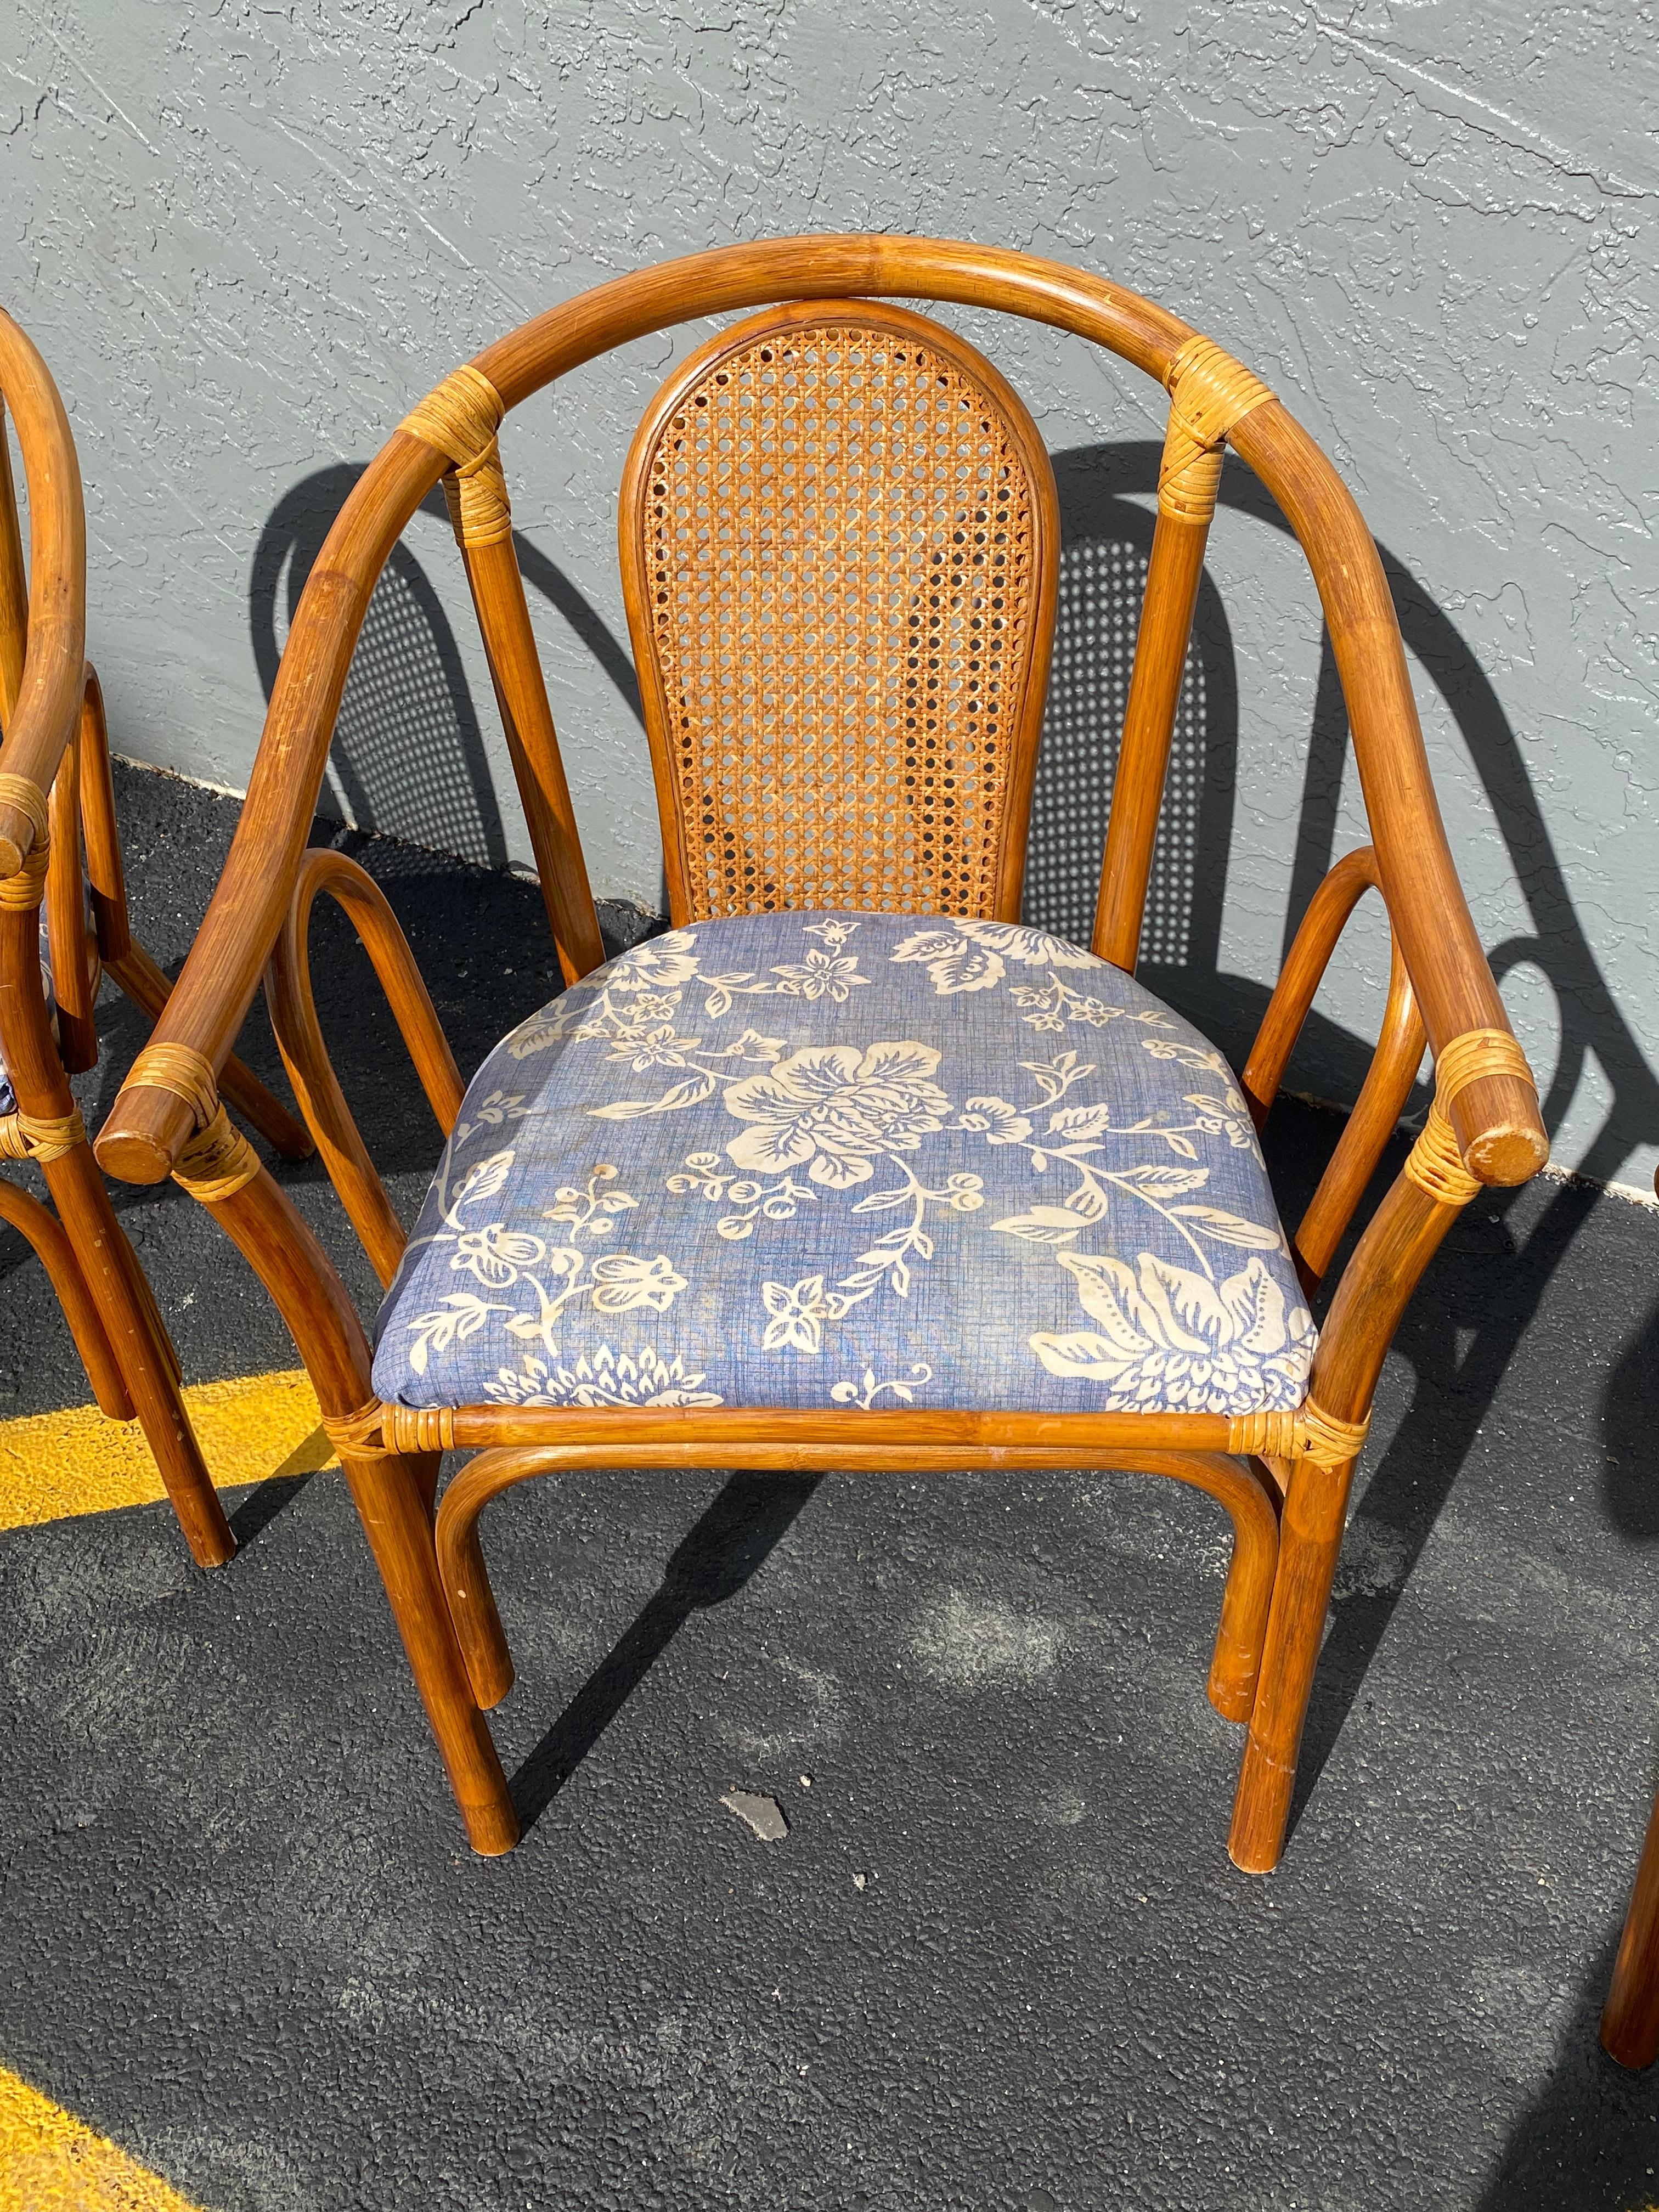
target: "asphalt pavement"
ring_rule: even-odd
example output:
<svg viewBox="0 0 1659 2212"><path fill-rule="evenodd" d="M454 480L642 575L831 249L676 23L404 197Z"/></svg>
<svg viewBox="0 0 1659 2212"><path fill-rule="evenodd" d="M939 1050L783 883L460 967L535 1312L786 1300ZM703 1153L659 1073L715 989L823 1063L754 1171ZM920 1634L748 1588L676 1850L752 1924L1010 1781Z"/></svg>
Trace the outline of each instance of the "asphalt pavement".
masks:
<svg viewBox="0 0 1659 2212"><path fill-rule="evenodd" d="M215 2212L506 2212L514 2207L836 2212L1176 2212L1647 2207L1659 2198L1659 2078L1625 2075L1597 2050L1595 2029L1654 1783L1659 1670L1659 1214L1547 1179L1471 1206L1433 1267L1385 1369L1315 1697L1292 1836L1278 1874L1247 1879L1224 1852L1241 1737L1203 1695L1225 1553L1224 1522L1201 1496L1135 1475L860 1479L605 1472L530 1484L492 1507L483 1534L519 1678L495 1723L527 1833L503 1861L469 1854L339 1475L286 1478L238 1495L240 1557L216 1574L195 1571L162 1504L0 1533L0 2060ZM558 985L533 884L346 832L402 916L465 1071ZM293 1367L294 1350L252 1276L203 1213L171 1186L118 1200L194 1382ZM330 913L313 929L324 1025L367 1138L408 1218L435 1159L437 1134L364 963ZM155 774L118 772L137 927L164 965L181 959L227 848L235 804ZM86 1395L40 1269L6 1231L0 1416L48 1411ZM1309 1191L1340 1122L1289 1101L1269 1124L1269 1158L1282 1193ZM369 1313L374 1282L319 1170L281 1172ZM106 1106L142 1030L107 995L106 1061L82 1085L89 1120ZM737 1790L775 1800L787 1832L766 1842L721 1799ZM280 1080L258 1010L246 1056ZM611 908L618 939L645 918Z"/></svg>

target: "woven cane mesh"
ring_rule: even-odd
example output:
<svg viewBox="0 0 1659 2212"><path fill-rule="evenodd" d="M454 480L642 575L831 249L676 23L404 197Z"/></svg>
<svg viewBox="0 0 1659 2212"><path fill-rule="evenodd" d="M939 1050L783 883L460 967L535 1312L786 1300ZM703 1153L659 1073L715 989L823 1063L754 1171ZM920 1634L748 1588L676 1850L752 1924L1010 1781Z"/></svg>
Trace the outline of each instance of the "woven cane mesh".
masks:
<svg viewBox="0 0 1659 2212"><path fill-rule="evenodd" d="M650 640L662 682L665 748L684 831L688 918L830 906L990 916L1027 672L1041 618L1035 496L1027 461L1000 406L951 359L900 332L839 320L769 332L714 362L660 426L643 471L640 520Z"/></svg>

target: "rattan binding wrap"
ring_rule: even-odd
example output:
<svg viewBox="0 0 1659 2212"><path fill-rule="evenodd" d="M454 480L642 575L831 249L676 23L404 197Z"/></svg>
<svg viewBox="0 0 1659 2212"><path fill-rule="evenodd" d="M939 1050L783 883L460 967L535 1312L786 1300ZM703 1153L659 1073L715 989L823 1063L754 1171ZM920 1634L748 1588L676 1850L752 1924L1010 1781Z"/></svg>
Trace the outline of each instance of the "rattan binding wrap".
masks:
<svg viewBox="0 0 1659 2212"><path fill-rule="evenodd" d="M1233 1418L1229 1426L1229 1450L1289 1462L1305 1457L1328 1469L1340 1468L1358 1455L1368 1432L1370 1416L1358 1423L1346 1422L1324 1410L1310 1399L1292 1412L1261 1412Z"/></svg>
<svg viewBox="0 0 1659 2212"><path fill-rule="evenodd" d="M143 1085L167 1091L185 1101L190 1107L197 1128L207 1127L218 1110L216 1072L210 1059L190 1047L162 1042L148 1044L136 1055L126 1085Z"/></svg>
<svg viewBox="0 0 1659 2212"><path fill-rule="evenodd" d="M0 911L26 911L39 908L43 899L49 862L49 847L43 837L33 846L15 873L0 880Z"/></svg>
<svg viewBox="0 0 1659 2212"><path fill-rule="evenodd" d="M1522 1049L1508 1031L1484 1030L1468 1031L1449 1040L1436 1059L1436 1089L1425 1127L1414 1143L1405 1164L1404 1174L1438 1204L1460 1207L1475 1198L1484 1185L1464 1164L1448 1114L1452 1100L1472 1083L1493 1074L1514 1075L1532 1085L1534 1080Z"/></svg>
<svg viewBox="0 0 1659 2212"><path fill-rule="evenodd" d="M668 838L678 837L681 920L825 905L988 917L1017 908L1018 858L1008 875L1004 835L1020 854L1054 617L1058 510L1045 449L1021 403L989 365L947 331L902 311L822 301L750 319L695 356L659 393L630 451L621 520L633 635Z"/></svg>
<svg viewBox="0 0 1659 2212"><path fill-rule="evenodd" d="M260 1172L261 1164L249 1140L230 1121L222 1104L207 1127L198 1131L180 1152L173 1171L173 1178L197 1200L209 1205L228 1199L252 1182Z"/></svg>
<svg viewBox="0 0 1659 2212"><path fill-rule="evenodd" d="M1159 475L1159 511L1180 520L1207 523L1213 514L1221 472L1224 441L1244 415L1273 398L1272 392L1232 356L1207 337L1194 336L1177 351L1166 379L1172 401Z"/></svg>
<svg viewBox="0 0 1659 2212"><path fill-rule="evenodd" d="M455 465L442 477L445 495L456 540L465 546L487 544L509 538L513 526L496 434L505 410L500 395L483 373L467 362L456 369L404 418L399 428L434 446Z"/></svg>
<svg viewBox="0 0 1659 2212"><path fill-rule="evenodd" d="M45 853L48 839L49 809L46 794L29 779L10 771L0 771L0 804L9 805L25 816L31 824L33 852L22 865L27 868L31 860L39 857L43 881ZM3 885L0 885L0 903L15 906L27 902L39 903L39 893L32 902L3 898ZM15 876L5 881L15 881Z"/></svg>
<svg viewBox="0 0 1659 2212"><path fill-rule="evenodd" d="M337 1452L359 1458L378 1458L397 1455L450 1449L454 1442L455 1408L416 1408L371 1400L348 1415L323 1416L323 1427Z"/></svg>
<svg viewBox="0 0 1659 2212"><path fill-rule="evenodd" d="M21 1160L27 1159L41 1164L63 1157L87 1140L83 1120L78 1107L64 1116L38 1116L19 1110L0 1118L0 1157Z"/></svg>

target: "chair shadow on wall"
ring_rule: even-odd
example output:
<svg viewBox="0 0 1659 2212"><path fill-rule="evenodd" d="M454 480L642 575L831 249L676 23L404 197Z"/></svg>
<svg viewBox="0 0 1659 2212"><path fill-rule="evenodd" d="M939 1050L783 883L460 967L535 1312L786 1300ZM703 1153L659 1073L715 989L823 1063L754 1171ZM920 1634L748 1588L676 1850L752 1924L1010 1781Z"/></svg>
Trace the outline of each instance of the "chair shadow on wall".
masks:
<svg viewBox="0 0 1659 2212"><path fill-rule="evenodd" d="M1510 1231L1516 1194L1493 1191L1455 1231L1448 1256L1504 1252L1504 1270L1440 1264L1407 1312L1392 1354L1412 1370L1411 1406L1355 1507L1367 1558L1389 1567L1339 1591L1310 1710L1294 1819L1308 1802L1521 1337L1595 1199L1591 1188L1555 1183L1524 1238ZM1027 919L1087 942L1152 532L1160 446L1147 440L1080 448L1055 456L1063 542L1053 675L1033 801L1025 902ZM1447 613L1401 562L1381 548L1409 653L1440 693L1486 793L1529 911L1530 933L1508 939L1491 956L1498 978L1530 965L1548 982L1559 1011L1561 1048L1543 1088L1546 1121L1558 1128L1594 1052L1613 1097L1582 1165L1588 1176L1613 1176L1635 1146L1659 1139L1659 1087L1615 1002L1577 919L1512 728L1474 653ZM344 698L333 757L340 793L361 824L499 867L506 850L478 721L448 619L414 554L400 544L374 595ZM1221 596L1206 574L1200 588L1152 879L1140 969L1143 978L1241 1064L1269 994L1267 985L1221 967L1222 903L1232 841L1239 709L1237 658ZM722 1601L751 1577L811 1492L794 1485L782 1512L769 1484L738 1477L689 1534L659 1590L526 1760L514 1784L528 1818L542 1810L696 1605ZM256 655L268 696L276 669L278 599L290 617L325 535L361 470L341 465L306 478L273 511L255 562L252 611ZM1348 729L1328 637L1322 641L1283 936L1286 948L1316 887L1334 859ZM568 575L520 532L514 536L526 581L564 619L637 720L640 701L629 653ZM1315 1011L1297 1059L1318 1064L1322 1090L1355 1096L1372 1047ZM1268 1152L1290 1220L1311 1191L1321 1163L1307 1156L1310 1117L1291 1109L1291 1127ZM1253 474L1230 458L1222 475L1221 505L1287 536L1290 526ZM1659 1537L1659 1519L1639 1484L1604 1499L1616 1526L1644 1542ZM1375 1198L1400 1166L1397 1144L1380 1170Z"/></svg>
<svg viewBox="0 0 1659 2212"><path fill-rule="evenodd" d="M354 853L387 884L464 1071L476 1067L507 1026L541 1006L559 986L536 886L507 870L507 839L479 714L448 612L408 539L395 545L370 602L344 690L329 759L333 799L356 827L319 815L312 838ZM276 504L262 531L250 578L250 623L255 661L269 702L289 625L329 530L364 469L341 463L301 479ZM338 1070L349 1097L402 1061L394 1031L349 928L324 900L313 916L314 980ZM525 579L568 624L638 720L641 708L631 661L576 586L521 532L514 537ZM432 1123L416 1090L394 1080L377 1103L376 1158L385 1175L432 1166ZM497 994L479 988L466 949L471 938L526 948L510 969L524 1000L507 1011ZM611 950L638 932L620 907L601 900L601 926ZM421 510L450 530L442 495L434 489Z"/></svg>

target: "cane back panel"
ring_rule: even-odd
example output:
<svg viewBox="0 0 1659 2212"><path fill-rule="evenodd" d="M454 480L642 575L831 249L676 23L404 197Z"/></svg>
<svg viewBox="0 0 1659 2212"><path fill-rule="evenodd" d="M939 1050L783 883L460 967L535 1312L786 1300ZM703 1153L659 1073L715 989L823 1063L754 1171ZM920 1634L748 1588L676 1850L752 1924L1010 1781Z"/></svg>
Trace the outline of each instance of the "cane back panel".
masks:
<svg viewBox="0 0 1659 2212"><path fill-rule="evenodd" d="M676 921L830 906L1017 919L1032 776L1054 623L1059 530L1053 476L1040 434L1018 397L989 363L950 331L900 309L832 301L769 310L727 331L686 362L659 392L635 437L624 478L620 522L624 588L663 823L671 905Z"/></svg>

